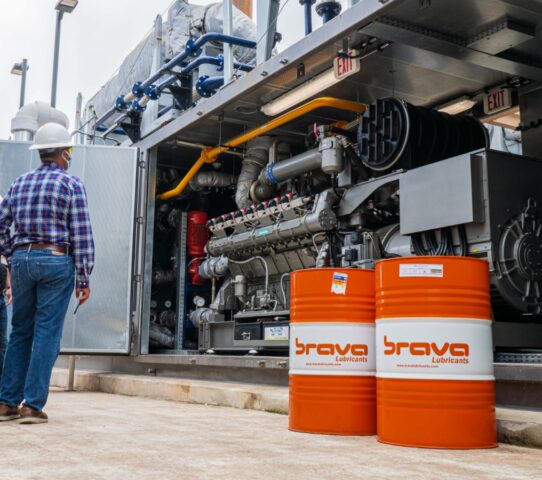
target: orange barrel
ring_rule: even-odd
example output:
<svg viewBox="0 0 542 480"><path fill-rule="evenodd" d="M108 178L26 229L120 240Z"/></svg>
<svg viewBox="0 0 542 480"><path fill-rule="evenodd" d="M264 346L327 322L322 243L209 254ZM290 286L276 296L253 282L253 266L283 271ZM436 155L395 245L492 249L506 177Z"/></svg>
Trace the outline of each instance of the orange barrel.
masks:
<svg viewBox="0 0 542 480"><path fill-rule="evenodd" d="M349 435L374 435L376 431L376 415L374 295L374 272L369 270L324 268L295 271L291 274L290 367L290 394L289 429L300 432Z"/></svg>
<svg viewBox="0 0 542 480"><path fill-rule="evenodd" d="M417 257L388 259L376 263L377 417L379 442L419 447L461 449L496 447L495 384L493 373L493 358L488 263L482 260L462 257Z"/></svg>

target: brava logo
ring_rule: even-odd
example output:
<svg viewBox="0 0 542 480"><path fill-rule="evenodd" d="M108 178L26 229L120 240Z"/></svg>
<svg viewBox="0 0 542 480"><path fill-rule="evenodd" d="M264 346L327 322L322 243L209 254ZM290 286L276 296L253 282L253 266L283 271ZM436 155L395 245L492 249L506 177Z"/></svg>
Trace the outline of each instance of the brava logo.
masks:
<svg viewBox="0 0 542 480"><path fill-rule="evenodd" d="M368 346L364 344L347 344L343 346L339 344L329 344L303 343L296 337L295 341L296 351L296 355L311 355L311 350L315 350L318 355L327 355L331 356L336 354L344 356L350 354L354 356L368 356Z"/></svg>
<svg viewBox="0 0 542 480"><path fill-rule="evenodd" d="M443 356L447 354L456 357L469 357L469 345L465 343L449 343L447 342L440 346L435 343L421 342L415 342L411 343L405 342L398 342L388 341L387 336L384 336L384 344L385 346L384 355L400 355L402 349L407 349L411 355L424 356L432 355Z"/></svg>

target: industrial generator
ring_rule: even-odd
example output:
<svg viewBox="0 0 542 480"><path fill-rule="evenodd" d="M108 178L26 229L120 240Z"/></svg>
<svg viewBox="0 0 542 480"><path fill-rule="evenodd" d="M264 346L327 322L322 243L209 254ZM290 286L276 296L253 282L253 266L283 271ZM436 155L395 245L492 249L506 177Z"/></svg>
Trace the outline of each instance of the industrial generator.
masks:
<svg viewBox="0 0 542 480"><path fill-rule="evenodd" d="M205 352L283 353L288 349L289 275L294 270L318 267L373 268L376 260L400 256L453 255L478 257L487 260L491 275L493 319L508 322L538 321L542 306L538 281L542 272L542 249L540 216L542 161L489 149L488 130L472 116L453 116L390 97L377 100L350 120L308 125L302 143L277 135L259 136L248 142L236 165L232 160L196 173L183 192L167 201L158 200L155 217L155 260L151 306L151 335L157 348L174 347L176 318L183 318L186 346ZM183 173L175 169L157 167L158 192L181 182Z"/></svg>
<svg viewBox="0 0 542 480"><path fill-rule="evenodd" d="M290 273L315 267L372 269L377 260L396 257L467 256L486 260L490 274L496 361L542 362L542 134L542 58L540 47L542 10L531 0L467 0L460 2L407 0L361 0L340 13L339 6L323 15L323 24L283 49L280 44L280 2L259 2L256 21L234 8L231 31L226 32L220 2L204 8L177 0L135 51L130 54L115 76L88 102L78 123L73 172L87 183L98 256L92 280L93 301L66 320L63 342L64 353L133 354L137 362L182 363L186 365L287 368ZM6 188L12 178L37 162L23 142L0 143L0 187ZM31 140L31 130L21 118L13 123L15 139Z"/></svg>

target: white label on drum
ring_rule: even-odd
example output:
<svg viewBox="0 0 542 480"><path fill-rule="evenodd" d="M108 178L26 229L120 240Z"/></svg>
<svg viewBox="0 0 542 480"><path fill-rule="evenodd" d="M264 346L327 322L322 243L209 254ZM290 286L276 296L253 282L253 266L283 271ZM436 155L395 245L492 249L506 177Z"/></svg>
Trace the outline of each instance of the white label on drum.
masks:
<svg viewBox="0 0 542 480"><path fill-rule="evenodd" d="M493 357L491 321L459 318L387 318L376 321L377 376L383 378L443 379L458 380L493 380Z"/></svg>
<svg viewBox="0 0 542 480"><path fill-rule="evenodd" d="M427 277L442 278L444 275L444 269L443 264L399 264L399 277Z"/></svg>
<svg viewBox="0 0 542 480"><path fill-rule="evenodd" d="M370 376L375 375L376 362L375 357L375 324L349 323L290 323L290 374L303 375L341 375Z"/></svg>
<svg viewBox="0 0 542 480"><path fill-rule="evenodd" d="M272 327L264 327L264 341L287 341L289 338L289 326L274 326Z"/></svg>
<svg viewBox="0 0 542 480"><path fill-rule="evenodd" d="M342 295L346 295L346 291L348 282L348 274L340 272L334 272L332 282L331 289L331 293L333 293Z"/></svg>

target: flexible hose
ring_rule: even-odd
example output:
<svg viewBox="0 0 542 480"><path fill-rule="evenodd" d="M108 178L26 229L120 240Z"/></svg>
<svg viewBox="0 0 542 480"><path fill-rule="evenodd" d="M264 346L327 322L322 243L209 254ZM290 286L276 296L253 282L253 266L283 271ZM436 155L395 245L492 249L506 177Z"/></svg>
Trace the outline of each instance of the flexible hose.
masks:
<svg viewBox="0 0 542 480"><path fill-rule="evenodd" d="M285 290L284 285L284 278L287 278L285 277L290 276L290 273L288 272L282 275L280 279L280 285L281 291L283 298L283 305L285 309L287 306L287 299Z"/></svg>
<svg viewBox="0 0 542 480"><path fill-rule="evenodd" d="M240 264L240 265L249 263L255 260L259 260L263 264L265 272L265 292L268 293L269 289L268 290L269 282L269 271L267 263L263 257L259 256L255 256L243 261L238 261L230 259L228 260L232 263L236 264Z"/></svg>

